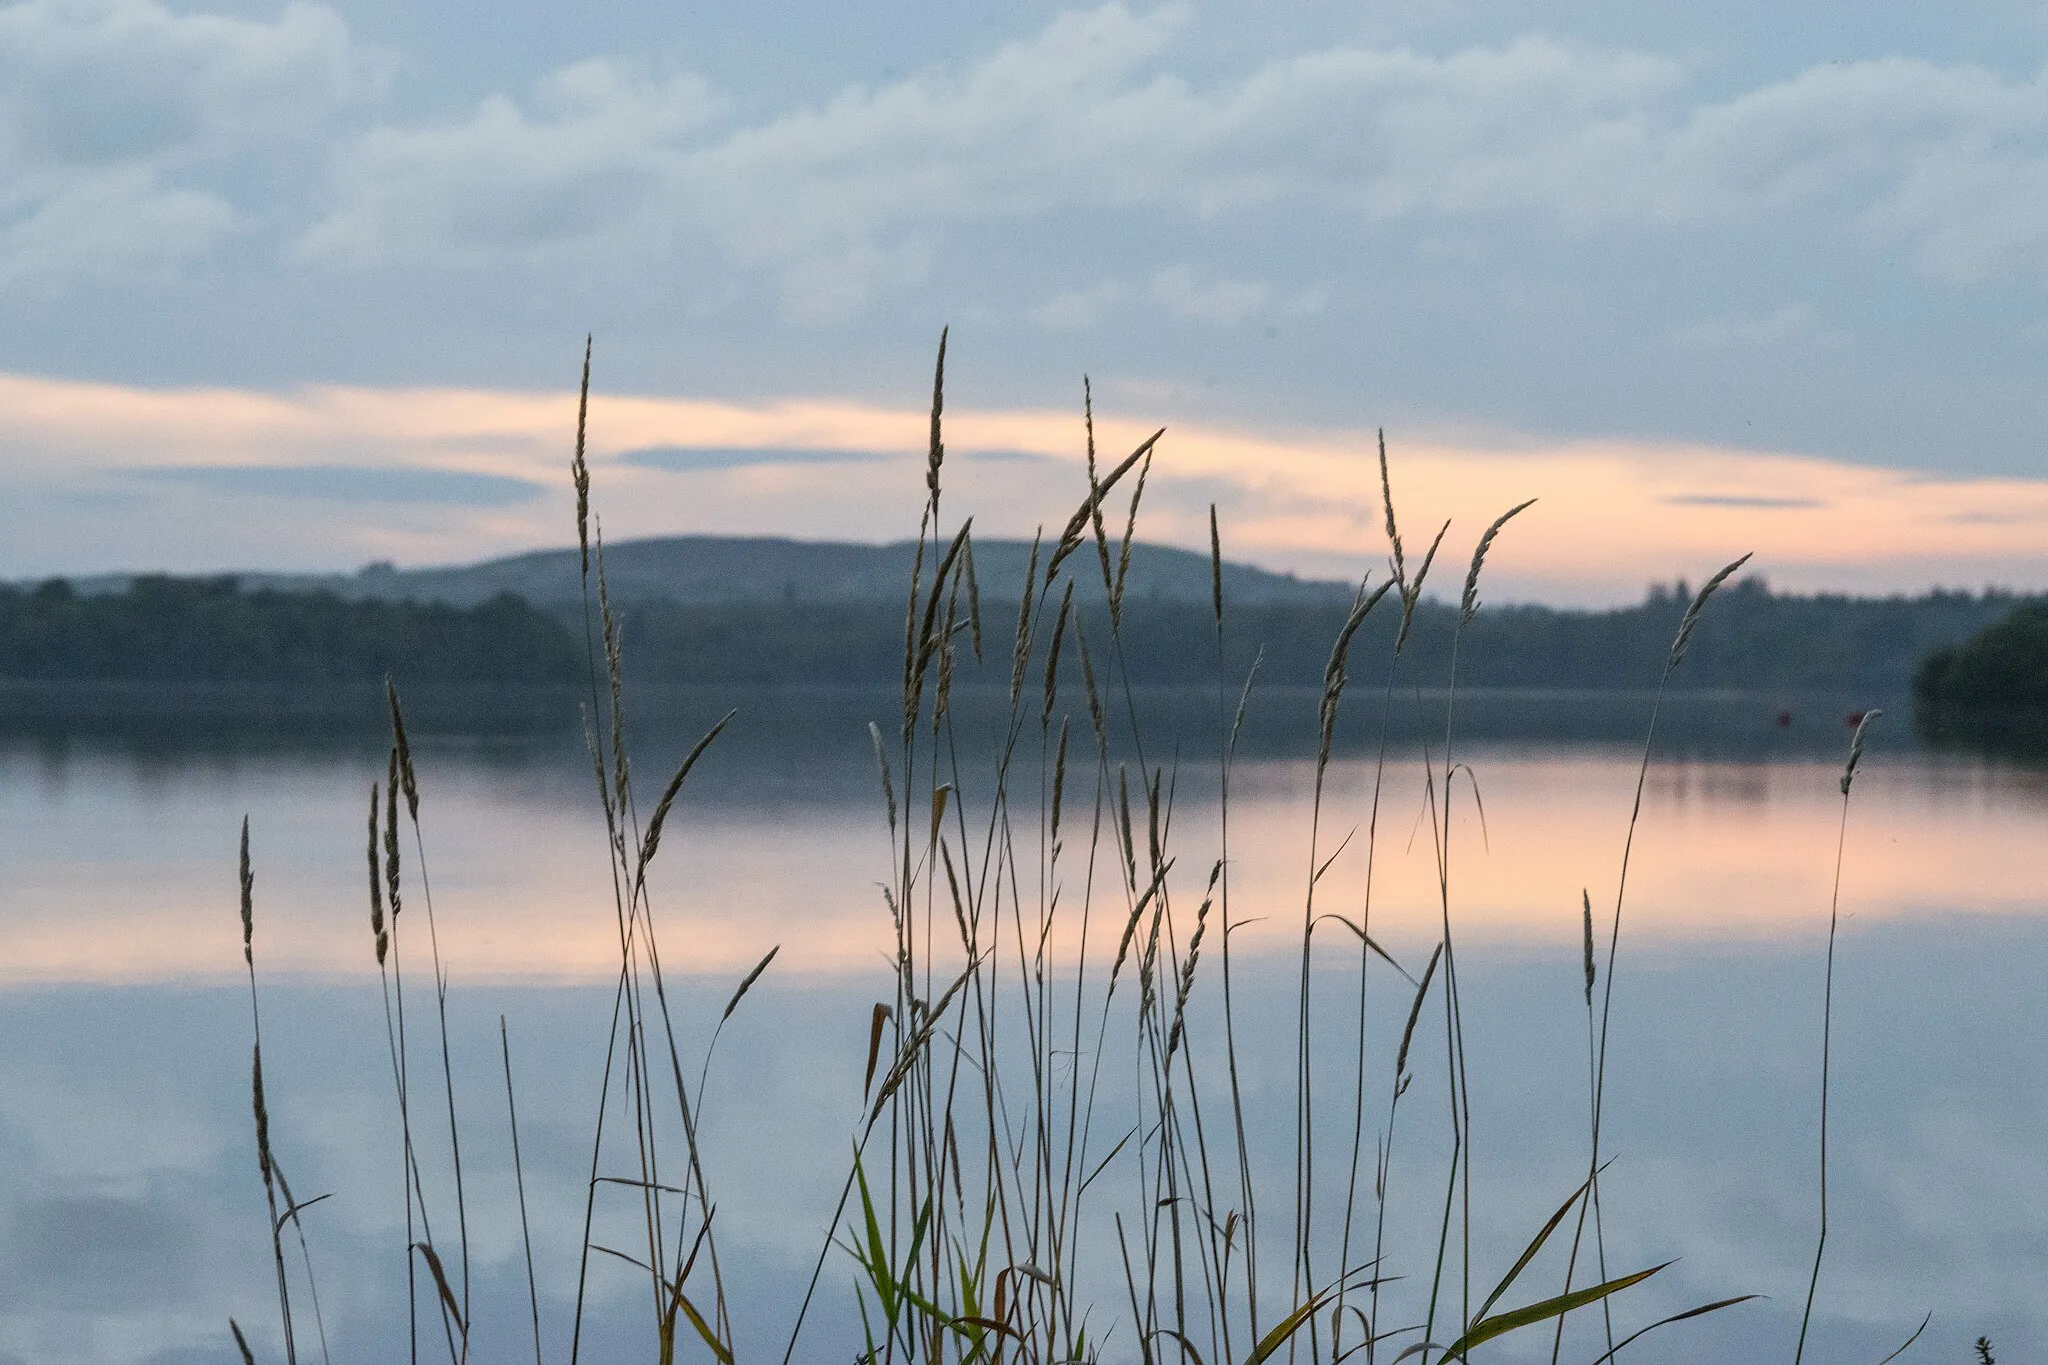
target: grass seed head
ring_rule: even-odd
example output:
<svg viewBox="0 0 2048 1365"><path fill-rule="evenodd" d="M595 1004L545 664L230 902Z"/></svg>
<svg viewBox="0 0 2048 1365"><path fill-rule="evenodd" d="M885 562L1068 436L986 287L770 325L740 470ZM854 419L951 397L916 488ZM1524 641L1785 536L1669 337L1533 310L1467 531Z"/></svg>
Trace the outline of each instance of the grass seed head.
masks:
<svg viewBox="0 0 2048 1365"><path fill-rule="evenodd" d="M1163 886L1165 878L1172 865L1170 860L1155 872L1153 881L1135 903L1120 938L1119 944L1109 975L1109 989L1113 991L1116 980L1126 962L1138 928L1146 909Z"/></svg>
<svg viewBox="0 0 2048 1365"><path fill-rule="evenodd" d="M897 807L891 772L884 750L878 725L871 721L868 727L879 771L885 797L889 827L893 833L897 823Z"/></svg>
<svg viewBox="0 0 2048 1365"><path fill-rule="evenodd" d="M1063 717L1057 745L1051 798L1049 843L1056 858L1059 845L1059 837L1067 763L1070 726L1070 717Z"/></svg>
<svg viewBox="0 0 2048 1365"><path fill-rule="evenodd" d="M1118 805L1121 833L1121 841L1126 860L1127 882L1133 889L1137 885L1135 871L1135 849L1127 764L1118 763Z"/></svg>
<svg viewBox="0 0 2048 1365"><path fill-rule="evenodd" d="M1109 598L1109 611L1113 629L1120 629L1121 609L1129 570L1137 516L1152 459L1149 452L1139 468L1138 477L1130 503L1126 526L1120 547L1114 586Z"/></svg>
<svg viewBox="0 0 2048 1365"><path fill-rule="evenodd" d="M729 710L692 748L663 792L649 821L637 863L635 882L636 890L643 880L646 868L656 853L664 825L672 807L692 769L733 718L737 710Z"/></svg>
<svg viewBox="0 0 2048 1365"><path fill-rule="evenodd" d="M932 510L928 501L921 515L909 578L904 631L904 648L902 682L905 705L902 733L906 745L914 730L922 697L913 691L919 650L918 625L926 536L931 527Z"/></svg>
<svg viewBox="0 0 2048 1365"><path fill-rule="evenodd" d="M1069 520L1046 566L1045 583L1049 587L1067 557L1077 550L1090 528L1091 520L1099 518L1100 499L1127 473L1145 458L1165 433L1165 428L1160 428L1149 437L1120 464L1099 480L1092 482L1090 494Z"/></svg>
<svg viewBox="0 0 2048 1365"><path fill-rule="evenodd" d="M371 785L369 798L367 855L371 909L371 921L376 960L380 968L384 966L387 957L388 943L379 861L379 786L374 780Z"/></svg>
<svg viewBox="0 0 2048 1365"><path fill-rule="evenodd" d="M409 818L416 822L419 802L418 791L402 711L393 680L387 674L386 681L388 703L392 722L394 752L397 759L397 769L407 804Z"/></svg>
<svg viewBox="0 0 2048 1365"><path fill-rule="evenodd" d="M390 752L387 769L384 839L386 894L393 927L401 909L400 884L400 859L397 811L398 757L395 746Z"/></svg>
<svg viewBox="0 0 2048 1365"><path fill-rule="evenodd" d="M1583 929L1583 967L1585 998L1590 1008L1596 978L1594 934L1589 891L1582 887Z"/></svg>
<svg viewBox="0 0 2048 1365"><path fill-rule="evenodd" d="M1041 729L1048 729L1057 694L1059 660L1072 609L1073 584L1070 578L1066 583L1055 622L1055 627L1050 638L1044 675Z"/></svg>
<svg viewBox="0 0 2048 1365"><path fill-rule="evenodd" d="M977 576L972 542L971 538L964 544L962 566L967 586L968 620L972 652L978 663L982 657L982 618Z"/></svg>
<svg viewBox="0 0 2048 1365"><path fill-rule="evenodd" d="M1535 499L1529 499L1513 507L1496 519L1484 532L1475 550L1465 583L1461 601L1461 625L1469 625L1478 607L1477 588L1479 576L1490 546L1504 525L1511 519L1532 505Z"/></svg>
<svg viewBox="0 0 2048 1365"><path fill-rule="evenodd" d="M590 566L589 515L589 473L585 457L592 337L587 335L579 397L574 457L572 461L572 479L576 495L576 516L582 578L588 579Z"/></svg>
<svg viewBox="0 0 2048 1365"><path fill-rule="evenodd" d="M241 827L240 839L239 868L240 912L242 925L245 961L253 969L253 876L249 843L249 822L246 814Z"/></svg>
<svg viewBox="0 0 2048 1365"><path fill-rule="evenodd" d="M1028 665L1032 641L1032 610L1042 538L1042 526L1034 534L1026 575L1021 595L1011 678L1011 702L1014 707L1020 699L1022 686Z"/></svg>
<svg viewBox="0 0 2048 1365"><path fill-rule="evenodd" d="M971 535L972 517L961 525L935 570L910 657L905 690L905 740L915 728L921 708L924 686L930 663L935 654L951 641L941 631L951 632L950 618L940 617L941 598L950 587L957 593L956 568Z"/></svg>
<svg viewBox="0 0 2048 1365"><path fill-rule="evenodd" d="M935 366L931 410L926 481L930 504L935 507L940 495L940 474L944 456L942 433L943 392L946 351L950 328L942 328Z"/></svg>
<svg viewBox="0 0 2048 1365"><path fill-rule="evenodd" d="M1211 536L1211 579L1213 612L1219 631L1222 625L1223 609L1220 539L1216 504L1211 503L1209 509L1209 521Z"/></svg>
<svg viewBox="0 0 2048 1365"><path fill-rule="evenodd" d="M1450 524L1448 519L1439 530L1414 577L1401 585L1402 616L1395 643L1396 655L1405 646L1427 575Z"/></svg>
<svg viewBox="0 0 2048 1365"><path fill-rule="evenodd" d="M1848 794L1863 754L1868 729L1883 713L1882 709L1873 708L1863 712L1858 719L1851 740L1849 752L1839 783L1840 791L1845 798Z"/></svg>
<svg viewBox="0 0 2048 1365"><path fill-rule="evenodd" d="M1397 1082L1406 1073L1408 1055L1430 984L1443 952L1443 945L1440 941L1435 947L1417 988L1397 1053L1395 1072Z"/></svg>
<svg viewBox="0 0 2048 1365"><path fill-rule="evenodd" d="M1213 866L1205 898L1198 909L1195 929L1189 940L1187 955L1183 963L1166 1058L1169 1064L1183 1037L1185 1014L1191 995L1209 914L1214 902L1214 894L1223 868L1220 858Z"/></svg>
<svg viewBox="0 0 2048 1365"><path fill-rule="evenodd" d="M772 947L745 977L729 1000L721 1016L721 1023L731 1016L743 998L764 973L778 954L780 944Z"/></svg>
<svg viewBox="0 0 2048 1365"><path fill-rule="evenodd" d="M1382 485L1386 535L1390 546L1392 575L1396 583L1402 585L1405 597L1405 559L1402 541L1398 531L1392 496L1384 430L1378 431L1378 458Z"/></svg>
<svg viewBox="0 0 2048 1365"><path fill-rule="evenodd" d="M1098 479L1095 437L1092 416L1092 395L1088 378L1084 374L1084 421L1086 429L1086 466L1090 491L1088 500L1094 541L1096 545L1106 598L1113 601L1115 597L1105 524L1101 508L1108 487Z"/></svg>
<svg viewBox="0 0 2048 1365"><path fill-rule="evenodd" d="M1328 763L1339 702L1348 680L1348 653L1355 635L1371 611L1396 583L1391 578L1368 594L1365 580L1361 581L1351 608L1335 642L1326 667L1323 690L1319 706L1321 733L1318 763L1318 772ZM1243 719L1241 701L1238 723ZM1247 697L1251 684L1247 679Z"/></svg>
<svg viewBox="0 0 2048 1365"><path fill-rule="evenodd" d="M1720 586L1753 557L1751 552L1743 555L1714 574L1701 589L1685 612L1673 642L1667 667L1674 668L1682 661L1691 635L1707 602Z"/></svg>
<svg viewBox="0 0 2048 1365"><path fill-rule="evenodd" d="M936 646L938 662L938 676L935 689L932 729L935 736L939 733L949 710L957 651L953 643L959 631L966 627L958 619L959 575L956 574L946 610L941 635Z"/></svg>
<svg viewBox="0 0 2048 1365"><path fill-rule="evenodd" d="M257 1141L260 1172L267 1189L273 1186L275 1177L270 1137L270 1120L266 1105L260 1042L252 1048L252 1070L251 1077L252 1105Z"/></svg>
<svg viewBox="0 0 2048 1365"><path fill-rule="evenodd" d="M1077 617L1073 627L1081 663L1085 694L1101 757L1107 763L1108 747L1106 713L1097 684L1086 636L1080 621Z"/></svg>

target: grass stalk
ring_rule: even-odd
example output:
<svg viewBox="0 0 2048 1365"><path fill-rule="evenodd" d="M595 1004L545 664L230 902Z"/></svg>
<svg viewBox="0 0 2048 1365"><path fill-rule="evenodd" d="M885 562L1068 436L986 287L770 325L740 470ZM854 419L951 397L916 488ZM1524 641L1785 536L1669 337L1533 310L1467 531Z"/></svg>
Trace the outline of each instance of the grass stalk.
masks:
<svg viewBox="0 0 2048 1365"><path fill-rule="evenodd" d="M1591 897L1585 901L1589 1175L1489 1296L1474 1295L1473 1109L1453 903L1453 817L1459 769L1479 787L1458 749L1460 652L1489 548L1519 506L1491 524L1475 549L1449 658L1441 760L1423 745L1424 795L1435 859L1437 940L1418 980L1374 940L1375 874L1397 679L1427 577L1449 524L1412 563L1402 543L1381 443L1390 576L1360 587L1338 628L1321 685L1300 926L1276 960L1295 987L1292 1092L1293 1151L1291 1228L1267 1245L1272 1201L1286 1198L1285 1155L1269 1170L1257 1150L1255 1056L1241 1032L1257 986L1232 938L1252 920L1233 897L1233 777L1264 654L1255 655L1232 710L1219 516L1210 508L1218 814L1212 850L1176 827L1182 758L1148 725L1127 613L1139 519L1160 432L1114 465L1096 458L1091 385L1084 378L1085 494L1055 541L1035 540L1019 599L1006 717L984 764L958 692L982 651L983 619L971 519L945 520L945 333L934 366L925 486L905 603L901 717L870 726L886 811L890 984L872 1011L861 1103L848 1131L851 1160L783 1350L794 1361L833 1250L851 1252L870 1365L1049 1365L1120 1352L1146 1361L1373 1363L1394 1340L1420 1329L1404 1352L1447 1362L1518 1326L1562 1318L1654 1273L1608 1276L1599 1206L1605 1065L1628 862L1665 689L1653 701L1608 946L1606 993L1596 1014ZM586 657L585 735L608 848L618 960L589 1154L568 1360L579 1363L597 1256L632 1264L664 1363L703 1347L730 1365L736 1339L700 1126L725 1025L780 951L770 947L702 1032L686 1028L688 982L666 972L650 868L694 769L733 717L712 724L642 820L627 746L624 617L613 605L586 457L591 346L587 338L573 462ZM474 1325L464 1156L453 1077L449 972L439 952L414 763L395 684L386 685L394 741L367 820L372 926L403 1147L409 1350L419 1359L420 1294L431 1295L452 1365L466 1365ZM1321 883L1360 830L1333 837L1344 787L1332 774L1355 637L1387 593L1400 603L1382 688L1357 920ZM1442 994L1447 1165L1438 1226L1417 1236L1409 1284L1399 1277L1389 1193L1397 1149L1413 1165L1416 1134L1396 1142L1430 990ZM400 794L411 826L434 990L435 1038L410 1039L402 952ZM305 1232L270 1145L258 1035L251 1076L289 1365L296 1357L283 1220ZM1359 938L1356 989L1331 1045L1317 1016L1316 930L1333 919ZM536 1365L545 1354L507 1019L500 1015L500 1050ZM1578 1203L1564 1293L1531 1306L1493 1309ZM412 1110L412 1041L438 1051L449 1154L422 1152ZM1391 1073L1370 1062L1375 1014L1407 1006ZM1109 1326L1088 1294L1120 1261L1129 1322ZM1601 1282L1572 1288L1586 1208L1592 1208ZM1685 616L1663 673L1668 683L1706 599L1740 560L1712 580ZM429 1215L452 1197L459 1254L443 1257ZM1375 991L1378 956L1415 987L1411 997ZM1376 1075L1389 1087L1372 1155L1364 1146ZM256 1007L245 825L244 948ZM1315 1091L1341 1066L1351 1094L1319 1105ZM626 1242L597 1245L603 1217L632 1220ZM1392 1310L1427 1306L1423 1322L1389 1330ZM1831 1034L1823 1027L1823 1164ZM1199 898L1176 865L1210 868ZM1440 1316L1458 1329L1450 1348L1429 1340ZM1823 1015L1832 1018L1833 918ZM1220 999L1202 990L1202 971L1221 972Z"/></svg>
<svg viewBox="0 0 2048 1365"><path fill-rule="evenodd" d="M1841 802L1836 853L1831 891L1823 997L1818 1152L1818 1231L1814 1259L1795 1349L1794 1365L1802 1365L1829 1228L1828 1180L1833 986L1841 885L1850 794L1865 746L1867 729L1883 712L1876 708L1865 710L1858 718L1839 785Z"/></svg>
<svg viewBox="0 0 2048 1365"><path fill-rule="evenodd" d="M509 1046L509 1030L505 1016L500 1016L501 1052L504 1071L508 1122L520 1219L522 1245L529 1290L529 1301L536 1365L542 1365L542 1345L537 1285L530 1224L528 1214L523 1165L521 1157L515 1095Z"/></svg>

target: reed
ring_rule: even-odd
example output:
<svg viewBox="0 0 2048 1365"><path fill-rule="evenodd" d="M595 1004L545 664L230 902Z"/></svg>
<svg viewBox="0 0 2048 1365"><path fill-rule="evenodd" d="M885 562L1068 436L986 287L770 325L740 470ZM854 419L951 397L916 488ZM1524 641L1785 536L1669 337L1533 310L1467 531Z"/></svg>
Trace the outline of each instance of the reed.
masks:
<svg viewBox="0 0 2048 1365"><path fill-rule="evenodd" d="M1819 1153L1817 1182L1819 1213L1815 1255L1794 1356L1794 1365L1802 1361L1828 1235L1828 1168L1835 953L1839 924L1841 876L1846 846L1849 797L1865 747L1867 730L1884 713L1879 709L1865 710L1854 729L1839 785L1842 801L1830 905L1823 998L1819 1108Z"/></svg>
<svg viewBox="0 0 2048 1365"><path fill-rule="evenodd" d="M1610 1269L1601 1196L1606 1079L1629 866L1666 691L1712 596L1748 556L1710 577L1679 623L1650 712L1602 963L1590 890L1581 896L1589 1151L1584 1176L1525 1242L1489 1246L1475 1212L1473 1095L1484 1073L1467 1040L1458 953L1458 777L1485 831L1479 779L1458 749L1458 648L1516 504L1474 541L1446 677L1409 679L1408 633L1450 523L1412 561L1402 541L1384 435L1379 450L1388 573L1362 584L1334 635L1321 689L1294 954L1287 1153L1260 1150L1242 1031L1257 1006L1232 936L1257 919L1232 898L1231 776L1260 670L1227 677L1222 519L1209 507L1215 748L1195 758L1152 744L1125 650L1124 605L1142 505L1163 429L1114 463L1098 458L1091 385L1082 385L1086 485L1055 539L1037 536L1022 583L1007 671L988 691L1007 700L990 753L976 756L954 700L984 652L972 518L946 519L945 335L934 366L919 535L905 594L901 713L870 725L887 843L888 988L868 1012L860 1105L846 1116L849 1159L801 1300L791 1306L731 1303L700 1124L721 1034L779 957L771 943L700 1035L683 1028L680 997L697 986L665 968L653 867L732 711L685 753L643 820L633 780L624 676L629 624L611 601L588 461L589 341L571 461L585 617L587 750L609 858L618 957L590 1140L566 1360L582 1357L594 1258L630 1265L643 1280L646 1335L658 1360L736 1359L735 1319L784 1320L782 1360L808 1359L819 1288L836 1262L850 1283L870 1365L1012 1365L1109 1359L1449 1365L1508 1335L1545 1327L1560 1360L1567 1318L1600 1310L1604 1362L1650 1331L1744 1303L1740 1293L1620 1333L1615 1301L1665 1267ZM411 1357L434 1316L451 1365L466 1365L474 1329L469 1214L451 1047L449 973L439 954L414 759L395 683L385 782L372 785L367 823L372 933L399 1124ZM1390 740L1398 687L1443 687L1443 740L1419 754L1436 873L1435 942L1412 972L1374 937L1374 870L1389 775L1410 761ZM418 1025L407 1009L401 910L415 885L427 922L444 1159L413 1104ZM258 1043L252 1080L287 1360L296 1360L282 1225L301 1223L272 1151ZM547 1360L507 1021L500 1016L500 1049L536 1365ZM1331 761L1341 726L1378 730L1358 827L1337 837ZM1362 723L1350 686L1360 625L1388 598L1401 615ZM1219 811L1214 837L1186 833L1178 796L1199 765L1212 764ZM1426 1192L1434 1231L1417 1240L1389 1212L1398 1177ZM1822 1037L1822 1249L1835 926L1831 915ZM1324 878L1341 857L1364 861L1362 903L1332 904ZM1407 1118L1418 1074L1443 1115L1436 1143ZM253 926L245 834L242 921L256 1026ZM630 1245L598 1241L599 1213L631 1217ZM1343 1027L1328 1031L1315 1002L1341 990ZM1860 728L1841 781L1844 804L1864 746ZM410 875L401 852L399 796L413 836ZM454 1256L434 1239L453 1207ZM1525 1288L1563 1263L1554 1293ZM1578 1275L1590 1223L1592 1282Z"/></svg>

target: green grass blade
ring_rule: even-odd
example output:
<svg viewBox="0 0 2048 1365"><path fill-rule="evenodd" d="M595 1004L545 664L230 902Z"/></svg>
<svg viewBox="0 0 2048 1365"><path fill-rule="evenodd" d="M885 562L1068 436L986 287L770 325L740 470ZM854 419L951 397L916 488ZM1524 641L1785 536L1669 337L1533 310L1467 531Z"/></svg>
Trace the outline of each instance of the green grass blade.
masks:
<svg viewBox="0 0 2048 1365"><path fill-rule="evenodd" d="M1297 1307L1265 1334L1245 1361L1245 1365L1259 1365L1273 1356L1320 1308L1328 1299L1328 1293L1315 1294Z"/></svg>
<svg viewBox="0 0 2048 1365"><path fill-rule="evenodd" d="M1755 1294L1746 1294L1698 1306L1656 1321L1630 1335L1612 1348L1608 1353L1598 1358L1592 1365L1605 1365L1637 1339L1662 1326L1705 1315L1744 1302L1761 1297ZM1879 1365L1885 1365L1899 1353L1895 1352ZM1920 1333L1916 1332L1907 1342L1908 1347Z"/></svg>
<svg viewBox="0 0 2048 1365"><path fill-rule="evenodd" d="M1586 1193L1589 1184L1581 1184L1554 1213L1482 1304L1475 1319L1482 1321L1538 1253L1569 1212Z"/></svg>
<svg viewBox="0 0 2048 1365"><path fill-rule="evenodd" d="M1462 1358L1475 1346L1521 1328L1565 1314L1598 1301L1649 1278L1668 1266L1668 1262L1605 1283L1551 1298L1514 1310L1475 1322L1469 1330L1446 1349L1443 1359Z"/></svg>
<svg viewBox="0 0 2048 1365"><path fill-rule="evenodd" d="M732 1352L717 1336L700 1312L678 1288L675 1293L675 1303L722 1365L733 1365L734 1357Z"/></svg>

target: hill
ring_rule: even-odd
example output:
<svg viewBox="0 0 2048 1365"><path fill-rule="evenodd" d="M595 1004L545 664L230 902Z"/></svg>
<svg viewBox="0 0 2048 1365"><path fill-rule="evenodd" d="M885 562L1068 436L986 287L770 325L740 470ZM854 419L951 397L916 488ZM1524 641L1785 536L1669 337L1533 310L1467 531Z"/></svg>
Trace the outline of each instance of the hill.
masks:
<svg viewBox="0 0 2048 1365"><path fill-rule="evenodd" d="M686 535L621 542L605 551L612 599L626 621L628 671L647 681L719 684L882 683L900 677L904 595L914 546ZM1677 681L1686 687L1848 689L1876 697L1903 696L1923 655L1960 644L2026 600L2008 594L1943 592L1883 598L1778 594L1755 577L1729 585L1718 597ZM1634 606L1594 611L1496 603L1481 611L1459 647L1459 682L1469 686L1606 689L1653 686L1687 593L1657 586ZM315 598L329 605L309 610L336 630L390 631L395 617L337 615L334 604L467 612L512 595L537 608L526 616L564 626L580 641L582 607L578 551L564 548L503 557L472 565L401 569L379 564L349 575L242 574L239 588L246 597ZM1351 587L1225 563L1222 574L1229 619L1221 662L1228 676L1239 677L1262 652L1267 683L1316 685L1351 597ZM1125 606L1124 666L1134 682L1206 682L1218 666L1208 556L1170 547L1134 545ZM1008 646L1030 550L1028 541L976 541L976 574L992 640L986 676L1008 684ZM1404 685L1433 685L1446 676L1458 612L1449 604L1424 600L1403 663ZM1096 551L1086 547L1070 562L1080 618L1096 646L1107 640ZM8 641L18 628L0 620L0 669L101 667ZM1395 608L1383 605L1357 637L1353 670L1372 668L1391 646ZM78 599L130 593L142 579L108 575L73 584ZM293 615L275 603L266 608L283 637L253 648L262 659L289 655ZM470 669L501 652L478 644ZM530 627L505 619L506 641ZM336 634L325 648L337 661L344 654ZM1445 591L1456 591L1453 571L1440 569ZM508 660L506 680L525 676Z"/></svg>
<svg viewBox="0 0 2048 1365"><path fill-rule="evenodd" d="M865 544L766 537L677 536L622 541L605 547L606 576L614 602L658 602L682 606L869 603L901 605L914 555L914 543ZM574 547L524 553L466 565L400 569L387 564L373 564L354 574L320 575L247 572L236 575L246 588L326 592L348 600L382 599L473 606L507 592L543 608L567 607L581 602L580 556ZM1133 599L1207 604L1211 595L1211 567L1208 555L1143 543L1133 545L1128 594ZM1225 562L1224 587L1232 600L1250 604L1348 601L1350 587ZM1024 540L978 539L973 543L978 580L985 597L1015 602L1025 575L1032 545ZM74 581L81 593L126 591L129 576L107 575ZM1080 575L1078 592L1099 584L1099 576Z"/></svg>

